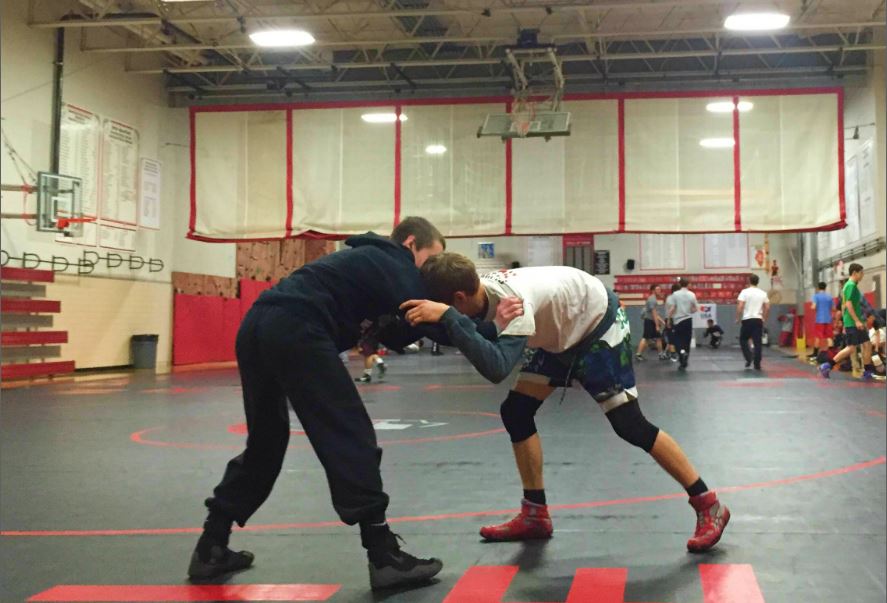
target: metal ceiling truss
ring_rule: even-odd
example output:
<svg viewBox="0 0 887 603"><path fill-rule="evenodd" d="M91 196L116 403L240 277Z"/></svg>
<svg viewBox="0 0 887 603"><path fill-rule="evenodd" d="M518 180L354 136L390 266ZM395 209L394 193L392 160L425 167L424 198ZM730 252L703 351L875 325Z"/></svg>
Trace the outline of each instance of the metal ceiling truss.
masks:
<svg viewBox="0 0 887 603"><path fill-rule="evenodd" d="M518 31L540 29L539 42L555 46L569 90L637 83L823 78L865 73L872 52L884 51L884 1L867 0L866 10L844 10L849 5L835 0L798 0L791 26L775 35L742 36L722 29L719 14L735 9L736 0L604 0L592 3L522 0L304 0L288 3L259 0L218 0L214 2L170 3L159 0L130 0L124 4L111 0L29 0L30 23L37 28L79 28L81 51L88 53L125 53L129 73L165 76L168 91L181 102L230 98L312 95L384 96L403 92L465 94L474 91L502 93L514 85L506 60L506 48L514 45ZM306 23L316 30L317 43L306 49L258 49L245 36L252 27ZM679 27L690 22L699 27Z"/></svg>

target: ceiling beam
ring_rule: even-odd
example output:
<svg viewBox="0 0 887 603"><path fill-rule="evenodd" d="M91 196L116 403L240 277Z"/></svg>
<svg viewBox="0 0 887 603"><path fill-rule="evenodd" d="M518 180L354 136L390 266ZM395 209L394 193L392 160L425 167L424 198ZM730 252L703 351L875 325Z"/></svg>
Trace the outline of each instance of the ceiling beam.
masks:
<svg viewBox="0 0 887 603"><path fill-rule="evenodd" d="M449 16L454 17L469 15L489 17L496 14L507 14L511 15L527 13L547 14L551 11L587 11L634 10L648 8L688 7L734 5L736 0L640 0L632 2L614 1L591 4L585 3L551 3L535 5L499 6L484 10L473 8L435 8L385 10L263 14L240 16L247 22L257 21L270 22L285 20L313 21L342 18L355 19L381 18L386 19L409 17ZM161 25L162 17L126 17L126 12L117 16L94 19L86 18L32 22L30 26L40 28L56 28L117 26ZM170 23L195 25L237 22L238 15L227 15L187 16L168 16L165 20Z"/></svg>
<svg viewBox="0 0 887 603"><path fill-rule="evenodd" d="M724 83L735 78L761 78L790 76L794 78L820 78L835 74L847 75L866 73L866 66L843 66L830 71L828 67L807 68L803 67L764 69L759 68L723 70L716 75L709 71L679 71L659 73L635 72L614 75L607 79L611 84L615 81L649 80L662 81L684 80L709 81L714 77L719 81ZM426 91L474 85L507 84L512 80L507 76L497 77L483 76L446 79L418 79L414 81ZM206 88L208 93L204 98L227 98L257 96L281 96L278 91L267 91L267 84L230 84L230 85ZM333 93L355 88L388 88L393 89L400 86L400 82L384 80L361 80L345 82L311 82L312 89L311 94ZM593 84L601 84L606 81L601 74L583 74L571 76L567 82L572 85ZM174 93L193 94L193 88L185 86L172 86L167 91Z"/></svg>
<svg viewBox="0 0 887 603"><path fill-rule="evenodd" d="M437 37L406 37L369 40L331 41L318 40L312 47L325 48L354 48L388 46L415 46L421 44L449 44L488 43L514 44L515 38L500 36L463 36L455 37L439 36ZM743 36L718 28L695 28L674 30L591 32L582 32L559 34L541 38L549 39L554 43L565 43L571 41L584 41L590 38L616 38L625 39L642 38L647 40L668 38L676 36L691 36L719 33L725 38ZM256 49L255 43L247 42L238 43L204 44L176 44L147 46L82 48L83 53L140 53L215 50L229 50ZM834 23L826 24L801 24L781 30L780 34L798 31L820 30L823 34L863 28L886 27L884 20L863 22ZM262 48L263 53L281 53L292 52L292 48Z"/></svg>
<svg viewBox="0 0 887 603"><path fill-rule="evenodd" d="M862 52L884 50L887 46L883 43L849 46L831 45L796 47L770 48L747 48L737 49L649 52L606 54L606 61L692 58L699 57L755 56L817 53L828 52ZM402 69L416 67L441 67L491 65L501 63L500 58L479 59L475 58L457 59L399 61L398 66ZM376 69L388 67L390 63L383 60L359 63L296 63L282 66L289 71L328 70L332 67L339 70L356 69ZM238 67L229 65L209 65L188 67L164 67L130 70L129 73L144 74L180 73L235 72L241 71ZM559 59L565 63L598 60L595 54L582 54L580 55L560 55ZM276 65L251 66L250 71L273 71L277 69ZM541 58L537 61L531 59L527 62L544 62Z"/></svg>

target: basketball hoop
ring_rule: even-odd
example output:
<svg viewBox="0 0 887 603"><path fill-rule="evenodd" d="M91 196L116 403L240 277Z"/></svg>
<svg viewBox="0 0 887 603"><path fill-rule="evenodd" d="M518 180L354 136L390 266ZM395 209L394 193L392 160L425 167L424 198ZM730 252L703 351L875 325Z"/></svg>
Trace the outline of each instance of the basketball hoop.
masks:
<svg viewBox="0 0 887 603"><path fill-rule="evenodd" d="M62 231L66 230L69 226L73 224L94 222L97 219L94 217L73 217L69 218L59 217L56 222L58 230Z"/></svg>
<svg viewBox="0 0 887 603"><path fill-rule="evenodd" d="M525 138L529 133L536 115L536 103L523 99L519 99L515 104L512 110L512 130L518 137Z"/></svg>

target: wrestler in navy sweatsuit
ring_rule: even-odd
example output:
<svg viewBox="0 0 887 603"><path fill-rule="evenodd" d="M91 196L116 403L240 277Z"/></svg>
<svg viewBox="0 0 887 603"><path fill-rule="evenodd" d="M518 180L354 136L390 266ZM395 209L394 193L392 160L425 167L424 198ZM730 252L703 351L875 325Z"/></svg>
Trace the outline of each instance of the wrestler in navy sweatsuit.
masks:
<svg viewBox="0 0 887 603"><path fill-rule="evenodd" d="M236 353L241 377L248 430L246 450L229 462L223 478L205 505L230 517L242 527L269 495L281 469L290 434L287 398L326 472L334 508L344 523L351 525L383 516L390 498L383 490L379 467L382 452L377 443L374 428L353 381L337 354L353 347L359 338L361 322L399 313L401 302L428 297L413 255L407 247L371 233L346 239L349 248L327 255L297 270L273 288L263 292L243 320L236 340ZM413 329L398 320L378 335L382 343L396 350L426 335L447 344L443 329ZM488 338L495 338L495 325L486 322L481 329Z"/></svg>

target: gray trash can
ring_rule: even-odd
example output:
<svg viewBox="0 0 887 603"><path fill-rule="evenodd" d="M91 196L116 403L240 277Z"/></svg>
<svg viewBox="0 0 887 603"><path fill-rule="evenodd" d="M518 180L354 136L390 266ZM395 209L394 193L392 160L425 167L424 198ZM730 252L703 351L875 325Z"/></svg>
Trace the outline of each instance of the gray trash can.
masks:
<svg viewBox="0 0 887 603"><path fill-rule="evenodd" d="M131 351L134 369L154 369L156 366L156 359L157 345L159 336L155 334L140 334L131 336Z"/></svg>

